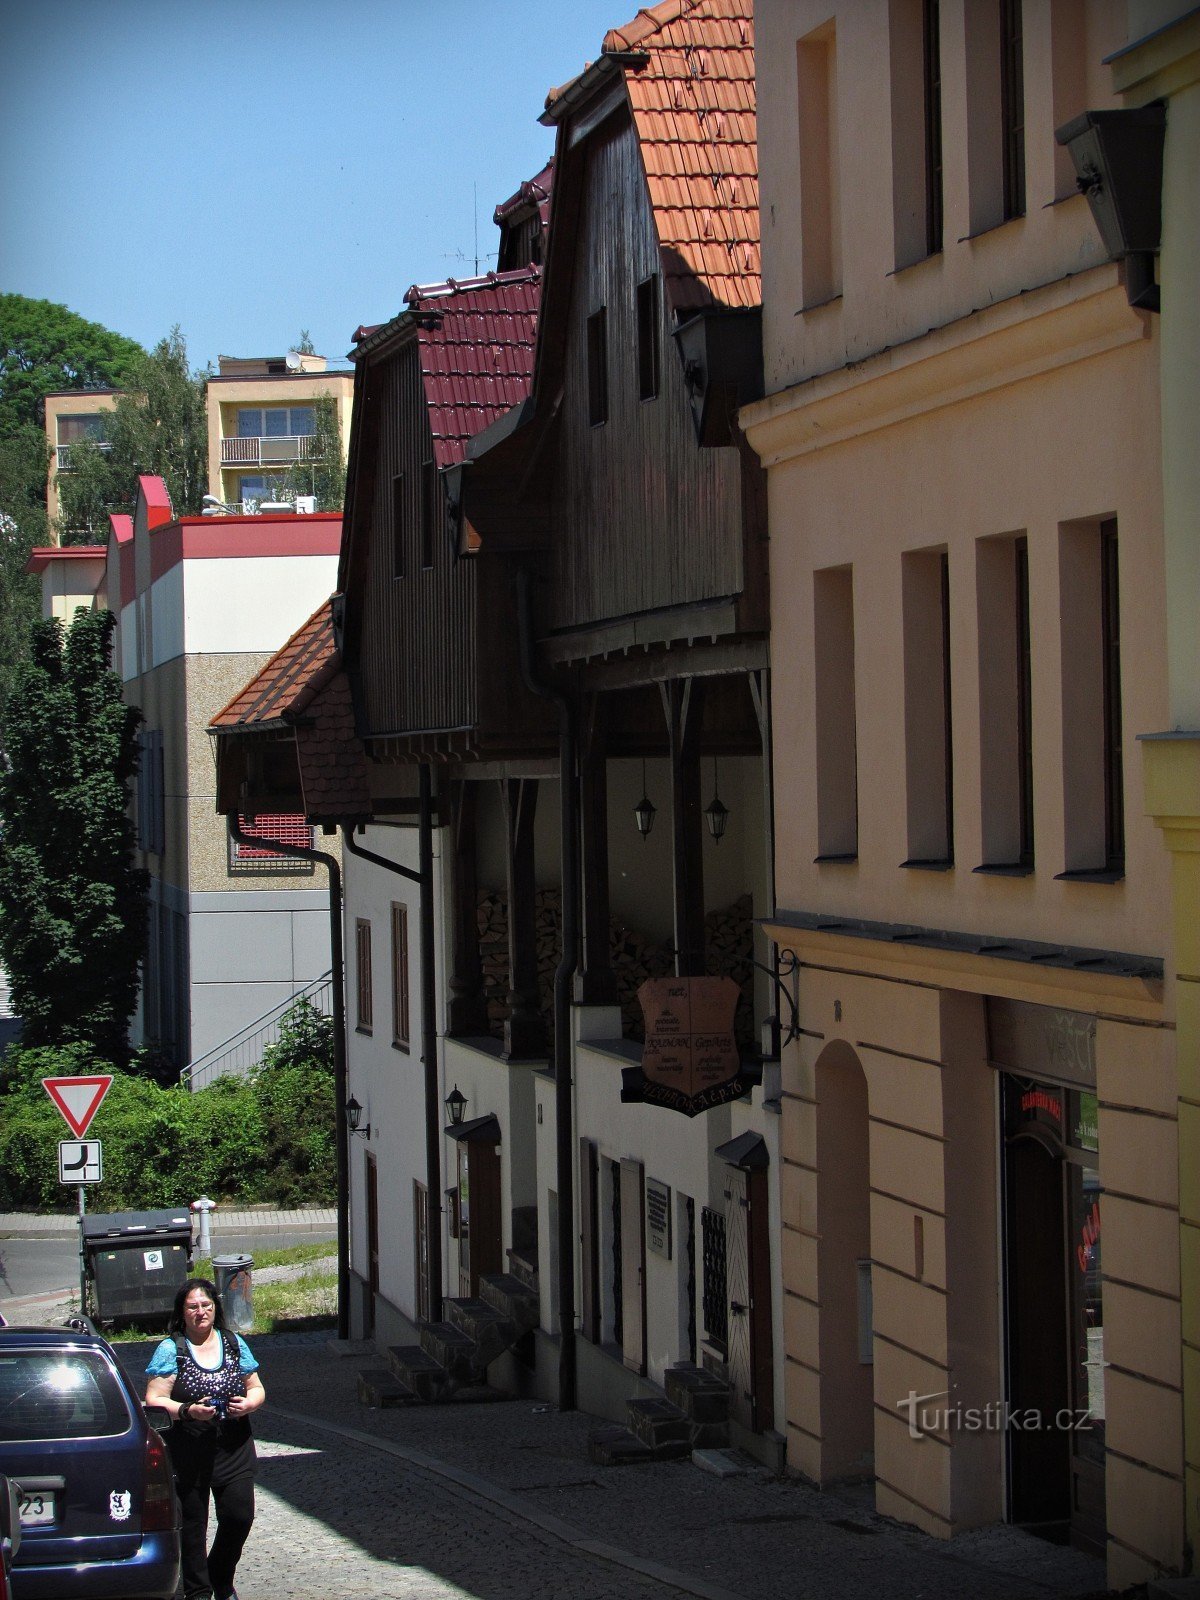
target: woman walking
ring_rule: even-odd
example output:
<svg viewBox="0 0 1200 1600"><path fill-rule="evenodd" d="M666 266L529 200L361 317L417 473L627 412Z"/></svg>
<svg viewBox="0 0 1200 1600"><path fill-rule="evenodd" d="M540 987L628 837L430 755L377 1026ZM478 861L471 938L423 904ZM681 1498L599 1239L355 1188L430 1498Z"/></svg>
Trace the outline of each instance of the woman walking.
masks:
<svg viewBox="0 0 1200 1600"><path fill-rule="evenodd" d="M148 1366L147 1403L165 1408L174 1418L167 1438L182 1512L182 1569L185 1600L236 1600L234 1573L253 1520L256 1455L249 1418L266 1400L258 1364L244 1340L227 1328L215 1284L204 1278L190 1278L177 1294L169 1329L171 1336L161 1341ZM206 1549L210 1492L216 1508L217 1528L210 1548Z"/></svg>

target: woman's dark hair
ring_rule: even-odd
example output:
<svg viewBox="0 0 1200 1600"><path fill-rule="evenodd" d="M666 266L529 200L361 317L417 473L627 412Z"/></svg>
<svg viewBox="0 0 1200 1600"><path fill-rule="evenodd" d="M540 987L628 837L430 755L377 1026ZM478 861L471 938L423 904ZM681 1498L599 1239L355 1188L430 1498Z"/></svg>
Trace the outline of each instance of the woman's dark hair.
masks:
<svg viewBox="0 0 1200 1600"><path fill-rule="evenodd" d="M202 1277L191 1277L182 1286L176 1294L172 1314L168 1324L168 1333L185 1332L184 1305L187 1296L193 1289L200 1289L212 1300L215 1308L214 1319L214 1327L223 1333L229 1331L224 1316L221 1300L216 1287L212 1281Z"/></svg>

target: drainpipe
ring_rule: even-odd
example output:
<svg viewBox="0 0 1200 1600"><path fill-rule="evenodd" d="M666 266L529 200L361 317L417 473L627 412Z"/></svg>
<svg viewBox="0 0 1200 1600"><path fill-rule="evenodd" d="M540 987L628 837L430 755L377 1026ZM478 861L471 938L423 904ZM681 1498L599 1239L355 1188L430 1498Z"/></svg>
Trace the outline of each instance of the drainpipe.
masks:
<svg viewBox="0 0 1200 1600"><path fill-rule="evenodd" d="M437 1322L442 1319L441 1150L441 1106L436 1045L436 1007L434 913L433 902L431 770L427 762L419 766L419 869L415 871L358 845L348 825L342 828L344 844L350 853L420 886L419 919L421 973L422 1053L424 1078L426 1163L430 1223L427 1236L429 1321Z"/></svg>
<svg viewBox="0 0 1200 1600"><path fill-rule="evenodd" d="M242 832L235 814L229 817L230 834L237 843L256 850L269 850L272 854L324 864L328 873L332 1000L334 1032L334 1093L335 1097L338 1315L337 1337L345 1341L349 1336L349 1318L348 1147L349 1135L344 1112L347 1090L341 891L341 871L337 859L327 852L250 837Z"/></svg>
<svg viewBox="0 0 1200 1600"><path fill-rule="evenodd" d="M521 674L528 690L555 703L559 712L562 952L554 977L554 1045L556 1156L559 1219L557 1264L560 1322L559 1406L565 1412L576 1408L576 1379L573 1170L574 1166L571 1012L571 988L578 963L579 919L578 847L575 783L577 721L574 703L537 678L533 658L533 636L530 574L520 567L516 578Z"/></svg>

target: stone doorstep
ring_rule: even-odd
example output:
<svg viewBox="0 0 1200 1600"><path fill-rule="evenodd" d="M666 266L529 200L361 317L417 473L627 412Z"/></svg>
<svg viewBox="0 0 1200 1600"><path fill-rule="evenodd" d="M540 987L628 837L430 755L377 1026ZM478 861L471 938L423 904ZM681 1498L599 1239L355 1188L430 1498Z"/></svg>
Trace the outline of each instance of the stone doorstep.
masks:
<svg viewBox="0 0 1200 1600"><path fill-rule="evenodd" d="M417 1397L412 1390L398 1380L390 1371L383 1369L359 1370L357 1377L357 1391L359 1400L362 1404L375 1408L389 1408L417 1403Z"/></svg>
<svg viewBox="0 0 1200 1600"><path fill-rule="evenodd" d="M478 1376L480 1366L478 1345L470 1335L449 1321L432 1323L428 1322L420 1324L420 1346L454 1379L469 1380Z"/></svg>
<svg viewBox="0 0 1200 1600"><path fill-rule="evenodd" d="M480 1296L484 1302L505 1316L510 1317L523 1332L537 1327L540 1317L540 1309L537 1297L521 1281L511 1274L484 1275L480 1280Z"/></svg>
<svg viewBox="0 0 1200 1600"><path fill-rule="evenodd" d="M655 1459L653 1451L627 1429L615 1424L592 1432L588 1440L588 1454L591 1461L600 1466L619 1466L644 1463Z"/></svg>
<svg viewBox="0 0 1200 1600"><path fill-rule="evenodd" d="M721 1450L729 1447L731 1441L729 1425L725 1421L706 1423L692 1421L690 1428L690 1440L694 1450L701 1451Z"/></svg>
<svg viewBox="0 0 1200 1600"><path fill-rule="evenodd" d="M511 1250L507 1252L509 1267L509 1274L522 1284L529 1293L536 1295L539 1289L537 1264Z"/></svg>
<svg viewBox="0 0 1200 1600"><path fill-rule="evenodd" d="M667 1369L664 1375L664 1386L667 1398L697 1424L727 1424L731 1397L729 1386L711 1374L698 1367L682 1364Z"/></svg>
<svg viewBox="0 0 1200 1600"><path fill-rule="evenodd" d="M629 1400L626 1406L630 1430L649 1447L656 1451L665 1444L685 1444L689 1455L692 1445L692 1426L685 1414L668 1400L649 1397Z"/></svg>
<svg viewBox="0 0 1200 1600"><path fill-rule="evenodd" d="M474 1340L478 1348L478 1366L483 1368L514 1344L519 1335L518 1327L512 1319L480 1299L448 1299L443 1302L446 1320Z"/></svg>
<svg viewBox="0 0 1200 1600"><path fill-rule="evenodd" d="M388 1356L390 1368L395 1377L412 1391L419 1400L428 1401L435 1399L450 1381L449 1375L441 1364L419 1344L389 1347Z"/></svg>

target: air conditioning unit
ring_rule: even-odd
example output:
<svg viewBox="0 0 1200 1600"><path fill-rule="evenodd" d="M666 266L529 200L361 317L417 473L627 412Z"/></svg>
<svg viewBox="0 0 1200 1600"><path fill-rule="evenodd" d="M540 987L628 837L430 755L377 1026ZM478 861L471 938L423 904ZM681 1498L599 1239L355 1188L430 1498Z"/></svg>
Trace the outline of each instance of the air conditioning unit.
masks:
<svg viewBox="0 0 1200 1600"><path fill-rule="evenodd" d="M316 495L300 495L295 498L294 505L296 514L315 514L317 509Z"/></svg>

